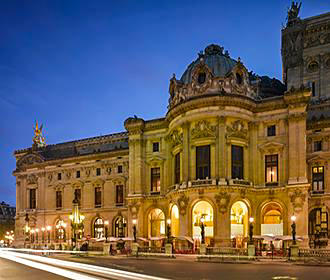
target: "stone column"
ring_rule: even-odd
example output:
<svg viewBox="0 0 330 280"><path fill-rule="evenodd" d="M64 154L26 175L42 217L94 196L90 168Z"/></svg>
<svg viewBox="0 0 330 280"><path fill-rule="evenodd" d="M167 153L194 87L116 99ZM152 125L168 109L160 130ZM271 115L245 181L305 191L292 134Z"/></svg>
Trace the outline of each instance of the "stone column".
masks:
<svg viewBox="0 0 330 280"><path fill-rule="evenodd" d="M219 155L218 153L219 167L219 176L221 181L225 181L226 175L226 170L227 166L226 163L227 157L226 150L227 144L226 146L225 135L226 131L225 130L225 118L224 116L220 116L218 120L219 128L218 139Z"/></svg>
<svg viewBox="0 0 330 280"><path fill-rule="evenodd" d="M190 124L187 122L183 124L183 157L183 181L187 182L187 181L191 180L191 175L189 171L190 167L190 147L189 134Z"/></svg>

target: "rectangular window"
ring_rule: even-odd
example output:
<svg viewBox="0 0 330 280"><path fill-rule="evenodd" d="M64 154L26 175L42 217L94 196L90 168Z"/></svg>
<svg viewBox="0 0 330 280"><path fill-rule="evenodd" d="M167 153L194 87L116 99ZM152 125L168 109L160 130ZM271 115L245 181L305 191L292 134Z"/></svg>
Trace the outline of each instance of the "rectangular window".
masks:
<svg viewBox="0 0 330 280"><path fill-rule="evenodd" d="M100 176L101 174L101 168L97 168L96 171L96 176Z"/></svg>
<svg viewBox="0 0 330 280"><path fill-rule="evenodd" d="M101 193L102 195L101 187L96 187L95 190L95 207L97 208L101 207Z"/></svg>
<svg viewBox="0 0 330 280"><path fill-rule="evenodd" d="M117 185L116 188L116 204L122 205L124 202L124 190L123 185Z"/></svg>
<svg viewBox="0 0 330 280"><path fill-rule="evenodd" d="M175 184L179 184L180 182L180 153L177 153L175 156Z"/></svg>
<svg viewBox="0 0 330 280"><path fill-rule="evenodd" d="M267 129L267 136L276 136L276 125L270 125L272 126L268 126Z"/></svg>
<svg viewBox="0 0 330 280"><path fill-rule="evenodd" d="M76 178L80 178L80 171L77 171L76 174Z"/></svg>
<svg viewBox="0 0 330 280"><path fill-rule="evenodd" d="M62 179L62 174L60 173L59 172L57 176L59 181L60 180Z"/></svg>
<svg viewBox="0 0 330 280"><path fill-rule="evenodd" d="M61 209L62 207L62 191L56 191L56 207L57 209Z"/></svg>
<svg viewBox="0 0 330 280"><path fill-rule="evenodd" d="M74 192L74 196L78 201L78 205L81 206L81 189L75 189Z"/></svg>
<svg viewBox="0 0 330 280"><path fill-rule="evenodd" d="M123 171L122 165L118 165L118 168L117 169L118 173L122 173Z"/></svg>
<svg viewBox="0 0 330 280"><path fill-rule="evenodd" d="M320 167L313 167L312 170L312 177L313 183L312 188L313 192L324 192L324 167L322 166L318 166Z"/></svg>
<svg viewBox="0 0 330 280"><path fill-rule="evenodd" d="M207 146L197 146L196 149L196 179L203 179L210 178L210 167L211 169L210 162L210 145L205 145Z"/></svg>
<svg viewBox="0 0 330 280"><path fill-rule="evenodd" d="M153 145L153 152L159 152L159 142L154 142Z"/></svg>
<svg viewBox="0 0 330 280"><path fill-rule="evenodd" d="M243 179L243 147L241 146L232 145L231 149L232 163L232 179Z"/></svg>
<svg viewBox="0 0 330 280"><path fill-rule="evenodd" d="M29 208L32 209L36 209L36 189L29 189Z"/></svg>
<svg viewBox="0 0 330 280"><path fill-rule="evenodd" d="M278 156L277 154L275 155L266 155L265 158L265 173L266 183L277 183L278 181Z"/></svg>
<svg viewBox="0 0 330 280"><path fill-rule="evenodd" d="M315 141L314 144L314 152L321 151L322 151L322 141Z"/></svg>
<svg viewBox="0 0 330 280"><path fill-rule="evenodd" d="M160 192L160 168L158 167L156 168L151 168L151 192L158 193Z"/></svg>

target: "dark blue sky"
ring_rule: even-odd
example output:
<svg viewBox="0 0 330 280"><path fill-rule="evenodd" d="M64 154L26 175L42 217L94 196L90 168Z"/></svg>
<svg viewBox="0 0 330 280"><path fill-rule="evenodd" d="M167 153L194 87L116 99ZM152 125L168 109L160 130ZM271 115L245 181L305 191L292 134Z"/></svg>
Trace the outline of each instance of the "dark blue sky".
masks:
<svg viewBox="0 0 330 280"><path fill-rule="evenodd" d="M1 0L0 5L0 184L0 199L15 205L15 178L11 175L15 167L14 150L32 146L33 126L36 119L44 123L44 132L47 143L55 143L116 132L123 131L123 123L126 118L135 114L146 119L162 117L166 114L169 78L175 73L180 77L188 65L197 58L197 53L211 43L216 43L224 46L233 58L241 57L247 68L261 75L267 75L281 79L280 38L281 25L285 22L287 8L290 4L290 0L264 1L253 0L219 1L154 1L85 1L81 0L47 1ZM300 14L303 18L330 11L330 1L318 0L305 0Z"/></svg>

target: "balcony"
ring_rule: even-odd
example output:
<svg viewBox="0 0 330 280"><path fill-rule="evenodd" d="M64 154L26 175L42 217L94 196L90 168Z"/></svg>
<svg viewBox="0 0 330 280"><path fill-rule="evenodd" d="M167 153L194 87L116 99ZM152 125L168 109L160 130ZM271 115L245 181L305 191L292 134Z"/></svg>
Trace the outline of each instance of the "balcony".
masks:
<svg viewBox="0 0 330 280"><path fill-rule="evenodd" d="M188 184L188 188L200 187L201 186L214 185L215 187L216 183L216 180L215 179L211 179L205 178L207 179L198 179L193 181L189 181Z"/></svg>
<svg viewBox="0 0 330 280"><path fill-rule="evenodd" d="M239 179L230 179L228 183L231 186L243 186L247 187L252 186L252 182L248 181L249 180Z"/></svg>

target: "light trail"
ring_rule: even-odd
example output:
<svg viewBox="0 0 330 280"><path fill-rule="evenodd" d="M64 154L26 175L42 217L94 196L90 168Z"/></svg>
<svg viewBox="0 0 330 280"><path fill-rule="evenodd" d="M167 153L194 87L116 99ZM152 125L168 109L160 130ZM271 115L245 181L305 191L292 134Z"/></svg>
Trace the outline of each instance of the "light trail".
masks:
<svg viewBox="0 0 330 280"><path fill-rule="evenodd" d="M73 262L49 258L45 257L19 253L8 251L4 251L0 251L0 255L8 255L16 257L21 259L22 258L28 260L35 261L57 266L64 267L68 269L75 269L84 272L95 274L99 276L105 277L113 279L124 280L169 280L169 279L138 273L125 271L123 270L114 269L92 265ZM37 252L42 252L41 250Z"/></svg>
<svg viewBox="0 0 330 280"><path fill-rule="evenodd" d="M52 266L40 263L37 263L29 260L14 256L10 254L4 253L0 253L0 257L5 259L19 263L30 267L48 272L65 277L70 279L79 280L99 280L100 278L93 277L84 275L84 274L79 273L70 271Z"/></svg>

